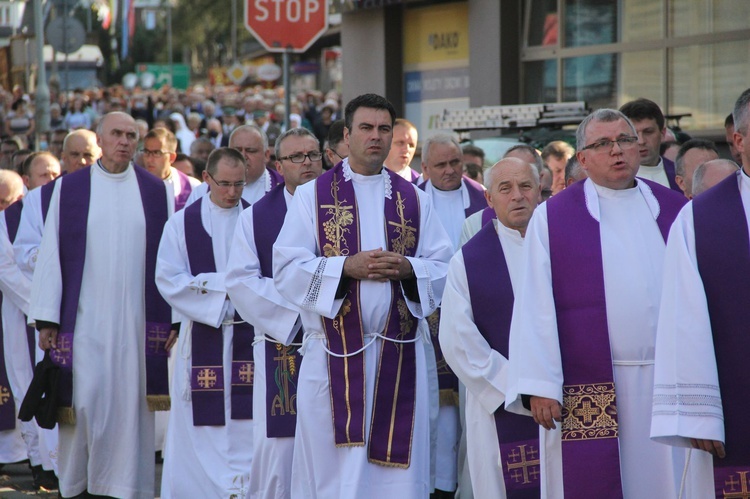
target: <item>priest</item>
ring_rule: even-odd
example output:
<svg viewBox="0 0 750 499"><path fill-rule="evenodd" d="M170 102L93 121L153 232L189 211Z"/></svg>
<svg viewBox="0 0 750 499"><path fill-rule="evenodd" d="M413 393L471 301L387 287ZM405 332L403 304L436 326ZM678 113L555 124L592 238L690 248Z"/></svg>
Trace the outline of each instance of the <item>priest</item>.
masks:
<svg viewBox="0 0 750 499"><path fill-rule="evenodd" d="M203 177L211 186L209 193L173 216L166 225L159 249L156 280L160 292L182 319L171 390L173 399L166 439L161 496L167 498L245 496L249 482L249 474L253 453L252 397L254 370L252 351L252 328L236 318L235 310L228 298L225 284L226 268L233 232L239 215L246 205L240 201L245 181L245 162L241 154L233 149L219 147L210 154ZM171 335L166 346L171 349L177 338Z"/></svg>
<svg viewBox="0 0 750 499"><path fill-rule="evenodd" d="M230 298L243 319L252 324L255 330L254 355L256 369L253 395L254 435L249 496L258 499L289 499L291 495L291 477L297 409L297 388L302 358L299 351L302 337L299 309L280 295L273 284L272 249L295 191L299 186L317 178L322 172L322 158L316 136L305 128L292 128L281 135L275 143L276 166L285 181L240 215L233 241L227 270L226 285Z"/></svg>
<svg viewBox="0 0 750 499"><path fill-rule="evenodd" d="M345 108L345 139L351 152L347 159L314 181L298 187L273 250L273 275L279 293L300 309L304 330L303 359L298 388L298 411L292 479L292 497L378 497L425 498L430 491L430 421L431 401L437 402L433 353L423 319L439 306L452 247L427 197L412 184L382 166L391 144L395 110L384 97L367 93L351 100Z"/></svg>
<svg viewBox="0 0 750 499"><path fill-rule="evenodd" d="M182 172L171 166L176 159L177 139L172 132L164 128L156 128L149 131L144 137L142 153L144 166L148 171L164 182L171 205L170 215L184 207L193 189L201 184L199 180Z"/></svg>
<svg viewBox="0 0 750 499"><path fill-rule="evenodd" d="M171 311L157 291L154 280L157 246L169 211L164 184L131 162L138 142L138 131L132 116L117 111L104 116L96 130L103 157L93 166L65 176L55 184L32 284L29 315L40 331L40 348L50 350L52 360L61 368L58 401L59 454L58 459L60 491L64 498L84 493L129 498L154 497L154 416L151 411L168 409L167 353L164 347L171 321Z"/></svg>
<svg viewBox="0 0 750 499"><path fill-rule="evenodd" d="M690 498L739 497L750 488L750 435L746 427L750 383L746 374L747 328L748 320L747 301L750 297L750 286L746 278L750 269L750 248L747 209L750 202L750 89L742 93L736 102L733 112L735 126L734 145L741 155L743 167L697 197L681 211L674 224L667 247L664 280L656 347L656 368L651 435L656 441L692 449L684 496Z"/></svg>
<svg viewBox="0 0 750 499"><path fill-rule="evenodd" d="M549 498L608 497L676 497L683 464L675 462L671 449L649 440L655 338L665 244L670 226L686 199L676 192L647 180L635 179L639 167L638 138L632 123L619 111L601 108L582 120L576 135L579 162L589 178L562 191L537 209L526 232L524 262L525 276L515 304L510 343L511 376L506 405L510 411L531 414L543 428L542 479Z"/></svg>
<svg viewBox="0 0 750 499"><path fill-rule="evenodd" d="M488 201L497 217L482 228L451 260L443 301L440 325L440 342L446 361L466 388L466 426L468 462L474 496L480 498L513 498L540 497L539 428L531 418L506 412L503 406L507 390L508 356L508 341L514 298L520 289L523 239L529 221L538 203L540 188L538 173L531 164L516 158L506 158L494 165L486 175Z"/></svg>

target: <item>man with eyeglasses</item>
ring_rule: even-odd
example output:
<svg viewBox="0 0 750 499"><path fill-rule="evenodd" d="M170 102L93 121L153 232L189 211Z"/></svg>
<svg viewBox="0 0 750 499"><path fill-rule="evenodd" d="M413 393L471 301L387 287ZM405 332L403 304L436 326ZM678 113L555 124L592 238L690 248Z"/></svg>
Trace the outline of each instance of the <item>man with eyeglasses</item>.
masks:
<svg viewBox="0 0 750 499"><path fill-rule="evenodd" d="M291 494L291 475L297 407L297 387L301 358L300 352L302 332L299 326L299 309L281 296L274 286L272 265L272 248L281 228L289 205L297 188L317 178L322 172L322 156L316 136L306 128L293 128L283 133L275 143L276 165L285 182L276 187L260 200L240 215L230 253L226 281L228 293L241 316L255 327L254 356L256 369L253 399L254 431L254 451L250 474L248 497L271 499L289 498Z"/></svg>
<svg viewBox="0 0 750 499"><path fill-rule="evenodd" d="M232 237L239 215L248 205L241 196L245 183L245 160L239 152L230 148L218 148L211 153L203 177L212 187L207 194L174 215L166 224L159 248L156 266L156 282L160 292L182 319L180 337L171 335L165 346L177 352L171 390L173 396L166 439L161 494L164 498L245 496L249 482L249 472L253 455L253 395L254 373L252 327L241 320L227 294L225 282Z"/></svg>
<svg viewBox="0 0 750 499"><path fill-rule="evenodd" d="M326 171L345 159L349 153L348 146L344 140L343 134L345 125L343 119L333 121L329 129L327 138L324 147L326 163L322 166Z"/></svg>
<svg viewBox="0 0 750 499"><path fill-rule="evenodd" d="M665 139L667 130L664 116L658 105L653 101L643 98L639 98L622 105L619 110L630 119L636 129L638 140L638 149L640 160L640 167L637 176L653 181L677 191L682 192L675 178L676 171L674 162L665 157L660 156L661 143Z"/></svg>
<svg viewBox="0 0 750 499"><path fill-rule="evenodd" d="M437 216L451 239L451 255L460 248L460 240L463 224L466 218L488 207L483 186L474 181L463 176L463 153L459 144L454 137L446 134L438 134L427 138L422 148L422 168L429 180L418 187L430 195ZM459 381L444 359L438 341L440 316L439 310L432 314L427 320L435 349L440 397L440 406L438 418L438 431L436 455L436 475L435 486L437 494L456 491L457 485L465 490L472 486L466 476L461 477L462 483L458 484L459 457L458 452L462 430L459 418Z"/></svg>
<svg viewBox="0 0 750 499"><path fill-rule="evenodd" d="M589 179L573 184L537 208L526 231L522 286L516 298L510 341L511 372L506 407L513 412L529 414L543 427L541 455L526 458L541 460L541 477L549 498L576 497L677 497L684 461L674 456L670 448L649 440L654 369L654 352L665 248L669 228L686 199L676 192L648 180L636 179L639 165L638 138L633 124L619 110L599 109L584 119L577 129L577 158Z"/></svg>
<svg viewBox="0 0 750 499"><path fill-rule="evenodd" d="M246 162L246 184L242 192L242 198L250 204L255 203L274 187L281 183L283 179L279 173L265 167L271 154L268 150L268 139L264 131L255 125L243 125L236 128L232 133L229 139L229 147L241 153ZM194 189L186 202L187 206L204 195L211 188L211 184L207 182Z"/></svg>
<svg viewBox="0 0 750 499"><path fill-rule="evenodd" d="M146 134L143 141L142 160L146 169L158 178L164 181L172 208L169 215L183 208L193 189L200 185L200 181L183 173L171 166L176 158L177 139L172 132L164 128L155 128Z"/></svg>

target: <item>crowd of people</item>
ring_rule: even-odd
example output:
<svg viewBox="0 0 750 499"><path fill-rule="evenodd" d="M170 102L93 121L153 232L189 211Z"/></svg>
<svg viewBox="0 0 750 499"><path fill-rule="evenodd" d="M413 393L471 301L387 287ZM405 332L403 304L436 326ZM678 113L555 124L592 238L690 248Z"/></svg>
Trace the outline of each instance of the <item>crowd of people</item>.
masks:
<svg viewBox="0 0 750 499"><path fill-rule="evenodd" d="M164 458L160 497L334 498L375 497L423 498L732 497L750 488L750 438L744 428L746 377L742 375L744 296L750 271L749 174L739 165L750 165L750 89L741 95L732 112L732 159L724 159L710 140L684 138L669 160L670 137L659 105L644 98L593 112L578 126L575 147L557 140L540 151L523 143L510 148L499 162L488 166L481 148L461 145L451 133L424 138L415 169L419 131L378 94L359 95L341 110L334 96L303 103L288 129L267 113L266 92L198 99L191 93L163 92L164 101L140 94L96 112L97 99L83 93L70 100L44 151L11 150L19 134L3 140L0 161L0 273L3 363L0 373L0 464L28 459L38 487L59 488L61 497L153 498L156 451Z"/></svg>

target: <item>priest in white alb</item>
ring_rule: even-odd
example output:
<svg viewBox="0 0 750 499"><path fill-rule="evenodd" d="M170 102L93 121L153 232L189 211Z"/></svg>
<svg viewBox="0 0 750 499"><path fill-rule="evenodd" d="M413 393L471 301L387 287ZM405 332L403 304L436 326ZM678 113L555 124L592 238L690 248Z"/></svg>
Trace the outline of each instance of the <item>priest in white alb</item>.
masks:
<svg viewBox="0 0 750 499"><path fill-rule="evenodd" d="M430 492L430 412L437 400L434 359L424 318L439 306L452 247L427 197L412 184L382 166L390 146L395 110L384 97L367 93L350 101L345 110L345 136L350 152L349 158L319 177L297 189L273 251L273 275L279 293L301 309L304 336L297 402L298 411L292 477L292 498L425 498Z"/></svg>
<svg viewBox="0 0 750 499"><path fill-rule="evenodd" d="M686 498L742 498L750 488L750 433L747 428L749 380L747 374L748 335L750 288L747 278L750 267L750 175L750 88L737 99L733 112L735 126L734 145L742 157L743 168L694 198L680 213L673 226L667 247L663 290L657 335L653 409L651 435L656 441L682 448L692 448L684 486Z"/></svg>
<svg viewBox="0 0 750 499"><path fill-rule="evenodd" d="M165 226L157 260L156 281L162 295L182 319L179 341L171 334L167 345L176 357L171 389L172 404L166 438L161 494L164 498L202 497L244 497L248 490L253 447L252 397L254 369L252 352L253 330L238 317L228 297L225 282L227 261L237 218L247 205L240 199L245 182L245 163L241 154L233 149L219 147L210 154L203 177L211 187L209 193L175 214Z"/></svg>
<svg viewBox="0 0 750 499"><path fill-rule="evenodd" d="M138 130L132 116L115 111L104 116L96 131L103 158L92 166L67 175L55 184L32 284L29 315L40 331L40 348L48 349L53 362L61 369L58 389L59 469L60 492L64 498L84 493L127 498L152 498L154 493L154 410L168 410L167 353L164 347L171 321L171 310L155 288L154 273L158 243L169 212L164 184L131 162L138 140Z"/></svg>
<svg viewBox="0 0 750 499"><path fill-rule="evenodd" d="M243 319L252 324L255 330L254 359L256 368L253 396L254 434L253 455L248 498L285 499L291 498L291 477L297 409L297 387L302 358L299 352L302 335L299 309L280 295L273 284L272 251L296 188L316 178L322 173L322 156L317 138L306 128L293 128L283 133L276 141L276 166L285 181L240 215L235 233L227 269L226 285L230 298Z"/></svg>
<svg viewBox="0 0 750 499"><path fill-rule="evenodd" d="M546 498L611 498L676 497L683 463L673 458L672 449L649 440L656 328L661 293L664 252L670 225L686 200L680 194L649 181L635 178L638 170L638 140L633 125L620 111L600 108L582 121L576 135L579 162L590 178L574 184L538 207L527 229L524 254L524 278L514 308L510 342L511 373L506 403L508 410L532 415L545 430L542 435L542 492Z"/></svg>
<svg viewBox="0 0 750 499"><path fill-rule="evenodd" d="M478 498L517 498L540 497L539 427L531 418L507 412L503 405L507 388L508 362L508 342L514 297L520 290L523 258L523 238L529 221L538 203L540 188L538 173L531 164L516 158L506 158L494 165L485 176L487 200L497 217L486 225L458 251L451 261L443 301L440 325L440 342L445 359L467 390L465 407L468 462L474 496Z"/></svg>

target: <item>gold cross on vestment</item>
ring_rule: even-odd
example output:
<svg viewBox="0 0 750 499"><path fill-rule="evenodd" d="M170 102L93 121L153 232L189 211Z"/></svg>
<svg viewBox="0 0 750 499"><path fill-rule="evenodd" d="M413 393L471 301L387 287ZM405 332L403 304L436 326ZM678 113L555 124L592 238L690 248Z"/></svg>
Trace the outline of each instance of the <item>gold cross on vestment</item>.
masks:
<svg viewBox="0 0 750 499"><path fill-rule="evenodd" d="M396 232L400 235L392 242L394 252L404 255L407 249L412 248L415 244L415 237L416 229L408 225L411 219L406 219L404 214L405 208L403 199L400 192L397 192L396 210L400 220L399 222L388 221L388 224L396 228Z"/></svg>
<svg viewBox="0 0 750 499"><path fill-rule="evenodd" d="M254 364L250 362L243 364L239 370L239 374L240 380L244 383L252 384L254 380Z"/></svg>
<svg viewBox="0 0 750 499"><path fill-rule="evenodd" d="M540 459L529 459L538 452L533 446L529 446L528 457L527 454L527 445L524 443L507 455L509 459L506 464L507 470L512 478L517 482L523 477L523 484L531 483L530 477L536 481L539 477L539 472L538 468L540 464Z"/></svg>
<svg viewBox="0 0 750 499"><path fill-rule="evenodd" d="M729 480L724 483L730 487L729 491L723 489L723 499L750 499L750 489L747 478L748 471L739 471L739 480L735 480L735 475L730 476ZM739 485L740 490L736 490Z"/></svg>
<svg viewBox="0 0 750 499"><path fill-rule="evenodd" d="M71 351L71 340L68 336L64 335L58 335L57 341L58 347L58 354L57 359L60 364L64 366L68 364L68 357Z"/></svg>
<svg viewBox="0 0 750 499"><path fill-rule="evenodd" d="M211 388L216 384L217 378L215 370L206 368L200 370L197 378L199 386L202 388Z"/></svg>
<svg viewBox="0 0 750 499"><path fill-rule="evenodd" d="M0 405L4 405L10 398L11 394L8 388L4 386L0 386Z"/></svg>
<svg viewBox="0 0 750 499"><path fill-rule="evenodd" d="M148 331L147 340L148 345L147 347L149 351L153 353L157 353L164 350L163 346L168 340L169 335L170 331L160 326L154 326Z"/></svg>
<svg viewBox="0 0 750 499"><path fill-rule="evenodd" d="M601 415L601 409L597 407L591 407L591 401L587 400L583 400L581 408L575 408L573 414L577 417L582 417L584 424L591 424L594 417Z"/></svg>

